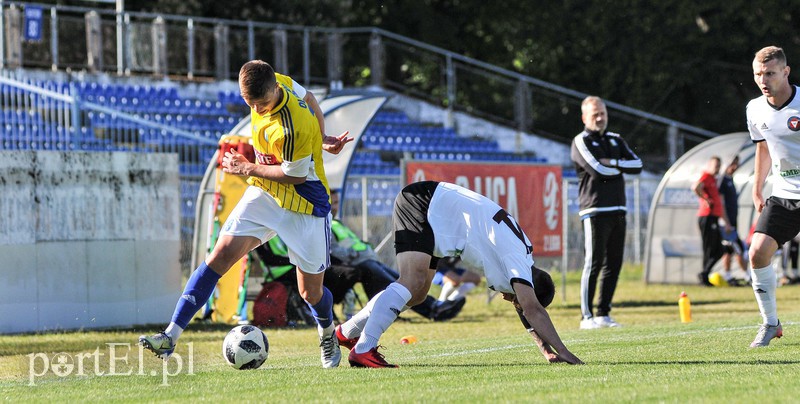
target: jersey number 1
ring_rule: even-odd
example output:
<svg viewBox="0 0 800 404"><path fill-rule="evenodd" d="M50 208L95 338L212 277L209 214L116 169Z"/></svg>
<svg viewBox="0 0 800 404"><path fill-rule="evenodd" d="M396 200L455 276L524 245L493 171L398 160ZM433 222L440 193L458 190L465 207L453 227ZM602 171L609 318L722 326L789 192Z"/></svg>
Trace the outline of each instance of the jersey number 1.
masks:
<svg viewBox="0 0 800 404"><path fill-rule="evenodd" d="M525 236L523 232L518 224L504 209L500 209L493 217L493 219L496 223L500 224L501 222L506 224L509 228L520 240L526 248L528 254L532 254L532 246L527 244Z"/></svg>

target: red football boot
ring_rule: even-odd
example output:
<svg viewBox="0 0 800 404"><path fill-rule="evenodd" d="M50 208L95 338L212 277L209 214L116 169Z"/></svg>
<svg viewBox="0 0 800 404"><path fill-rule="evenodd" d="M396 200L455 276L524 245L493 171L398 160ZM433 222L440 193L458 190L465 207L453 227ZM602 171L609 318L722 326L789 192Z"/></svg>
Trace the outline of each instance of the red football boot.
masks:
<svg viewBox="0 0 800 404"><path fill-rule="evenodd" d="M353 338L346 338L341 331L341 324L335 328L335 334L340 346L345 347L351 351L355 345L358 341L359 337Z"/></svg>
<svg viewBox="0 0 800 404"><path fill-rule="evenodd" d="M382 354L378 352L378 346L364 353L359 354L354 350L350 351L348 359L351 367L386 368L397 368L397 365L387 363Z"/></svg>

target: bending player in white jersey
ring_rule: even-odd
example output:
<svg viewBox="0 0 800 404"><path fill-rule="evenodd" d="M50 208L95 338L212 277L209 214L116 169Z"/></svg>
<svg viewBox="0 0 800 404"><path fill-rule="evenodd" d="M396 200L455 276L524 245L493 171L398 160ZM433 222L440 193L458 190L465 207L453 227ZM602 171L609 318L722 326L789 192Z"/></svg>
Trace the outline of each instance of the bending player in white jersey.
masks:
<svg viewBox="0 0 800 404"><path fill-rule="evenodd" d="M426 181L407 185L396 198L393 214L397 260L400 278L371 300L364 309L335 330L340 345L350 348L349 363L356 367L397 367L386 362L377 347L379 338L403 310L422 301L427 294L439 257L460 256L464 262L484 271L489 288L504 294L504 298L512 301L543 355L549 362L584 363L565 347L543 306L549 304L554 294L554 288L549 275L533 266L532 245L517 223L508 213L486 197L453 184Z"/></svg>
<svg viewBox="0 0 800 404"><path fill-rule="evenodd" d="M750 347L761 347L769 345L771 339L782 337L783 331L777 313L775 293L776 283L776 274L771 260L778 247L793 238L800 230L800 132L800 99L797 87L789 83L789 69L783 49L771 45L757 52L753 61L754 79L763 95L749 102L746 111L748 128L751 138L756 144L755 167L753 190L753 200L756 208L760 213L749 252L752 271L752 284L763 322ZM764 183L771 169L773 174L772 195L765 200L763 194Z"/></svg>

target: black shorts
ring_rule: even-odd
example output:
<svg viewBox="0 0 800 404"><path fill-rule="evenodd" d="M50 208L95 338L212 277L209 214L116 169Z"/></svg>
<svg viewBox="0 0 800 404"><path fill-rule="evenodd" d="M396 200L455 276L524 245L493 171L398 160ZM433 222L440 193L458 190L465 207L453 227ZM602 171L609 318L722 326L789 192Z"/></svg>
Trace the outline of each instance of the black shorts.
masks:
<svg viewBox="0 0 800 404"><path fill-rule="evenodd" d="M430 181L424 181L407 185L398 195L395 201L393 212L393 224L395 236L395 249L397 254L409 251L421 252L433 256L435 241L433 230L427 219L427 214L434 192L438 186L438 182ZM437 263L432 261L431 268L435 268Z"/></svg>
<svg viewBox="0 0 800 404"><path fill-rule="evenodd" d="M756 225L755 232L763 233L773 238L779 246L792 239L800 233L800 200L787 199L775 197L770 197L767 200Z"/></svg>

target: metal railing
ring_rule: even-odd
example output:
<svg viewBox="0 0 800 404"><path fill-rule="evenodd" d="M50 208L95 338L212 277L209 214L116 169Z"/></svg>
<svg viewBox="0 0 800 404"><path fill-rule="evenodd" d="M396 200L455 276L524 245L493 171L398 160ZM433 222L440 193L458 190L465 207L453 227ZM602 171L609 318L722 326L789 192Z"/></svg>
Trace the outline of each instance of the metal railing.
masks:
<svg viewBox="0 0 800 404"><path fill-rule="evenodd" d="M236 79L239 66L248 60L259 58L270 61L277 71L288 74L306 85L320 84L338 87L380 86L423 98L450 111L462 111L528 132L566 142L581 130L580 103L586 94L505 69L403 36L373 27L341 28L321 28L251 21L242 21L78 7L0 0L6 24L0 27L1 35L0 68L29 67L57 70L74 69L123 75L152 75L177 79ZM652 168L663 169L691 146L717 133L608 101L614 131L623 134ZM41 8L41 41L26 41L22 32L24 8Z"/></svg>

